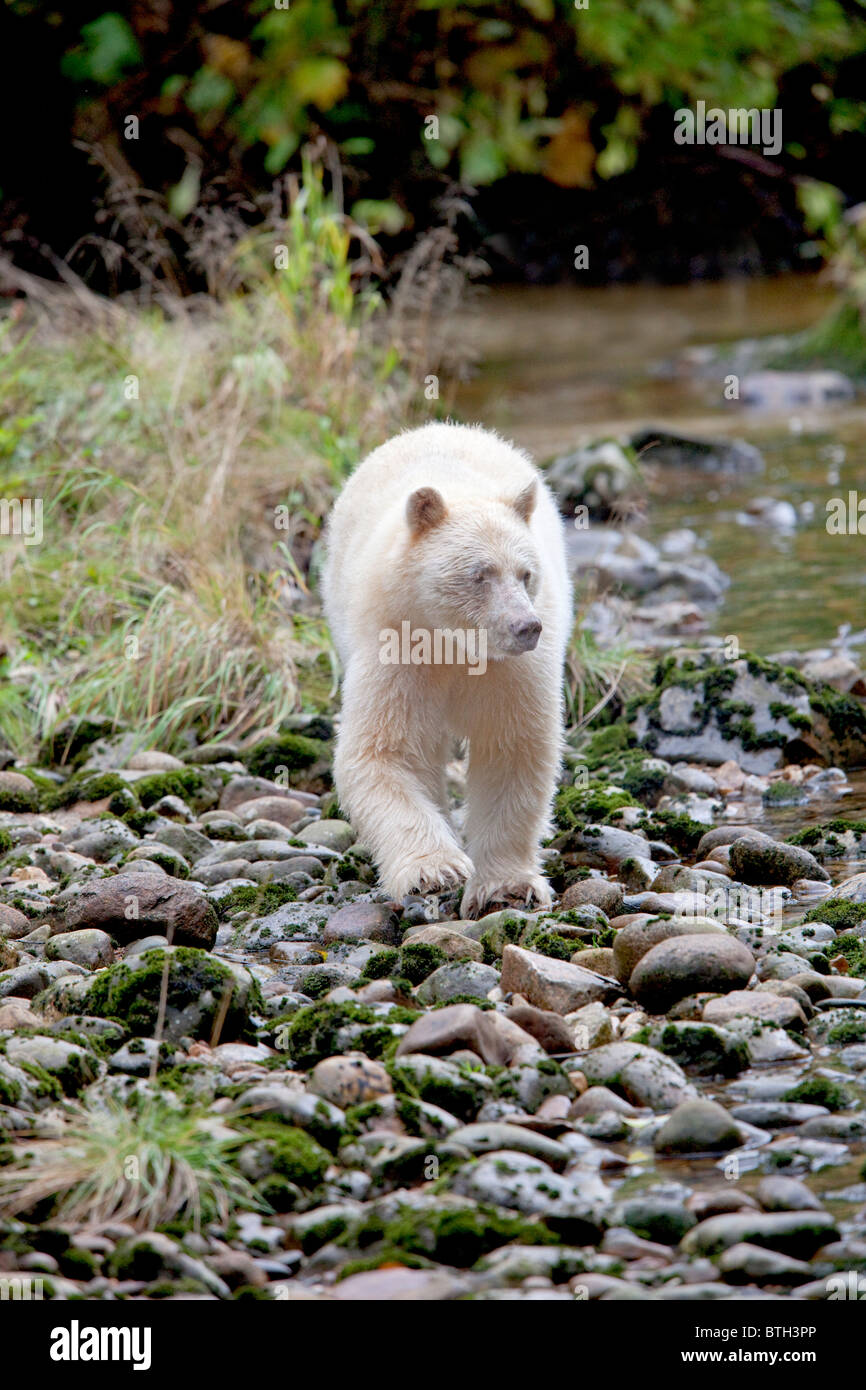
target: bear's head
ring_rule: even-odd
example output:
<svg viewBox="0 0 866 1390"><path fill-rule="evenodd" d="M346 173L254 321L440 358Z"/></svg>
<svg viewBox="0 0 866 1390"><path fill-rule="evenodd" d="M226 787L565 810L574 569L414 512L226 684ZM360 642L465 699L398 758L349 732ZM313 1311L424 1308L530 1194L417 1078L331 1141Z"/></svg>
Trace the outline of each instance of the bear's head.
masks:
<svg viewBox="0 0 866 1390"><path fill-rule="evenodd" d="M501 501L482 499L448 504L438 490L425 486L411 493L406 504L407 545L406 564L400 568L409 615L429 629L485 630L488 657L496 660L533 650L537 644L543 627L533 604L541 578L540 559L528 525L537 499L534 479L515 497Z"/></svg>

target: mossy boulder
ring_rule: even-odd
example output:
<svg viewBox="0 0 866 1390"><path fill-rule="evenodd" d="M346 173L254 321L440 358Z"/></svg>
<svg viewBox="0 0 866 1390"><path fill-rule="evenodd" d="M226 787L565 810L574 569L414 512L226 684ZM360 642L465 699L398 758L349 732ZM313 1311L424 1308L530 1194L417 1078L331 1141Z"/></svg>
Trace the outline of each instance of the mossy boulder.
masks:
<svg viewBox="0 0 866 1390"><path fill-rule="evenodd" d="M186 947L153 949L119 962L96 975L87 994L87 1012L95 1016L115 1019L136 1036L155 1035L163 979L167 968L167 983L164 1036L174 1042L185 1036L208 1040L213 1036L217 1017L221 1019L218 1038L222 1041L241 1040L251 1036L250 1011L260 1004L258 985L242 967L232 966L214 958L204 951Z"/></svg>
<svg viewBox="0 0 866 1390"><path fill-rule="evenodd" d="M796 670L747 654L734 661L721 661L713 653L686 652L666 657L656 668L653 691L631 702L628 712L631 728L641 746L663 758L682 758L716 765L733 758L746 772L765 774L787 763L821 762L839 765L860 765L866 761L866 705L828 685L808 680Z"/></svg>

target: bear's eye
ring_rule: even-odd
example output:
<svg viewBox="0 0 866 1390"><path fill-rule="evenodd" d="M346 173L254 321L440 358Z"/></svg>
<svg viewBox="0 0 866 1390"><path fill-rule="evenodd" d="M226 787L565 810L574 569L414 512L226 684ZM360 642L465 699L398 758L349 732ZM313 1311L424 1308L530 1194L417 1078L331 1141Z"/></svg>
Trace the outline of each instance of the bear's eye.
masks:
<svg viewBox="0 0 866 1390"><path fill-rule="evenodd" d="M521 576L521 581L525 587L528 587L532 577L531 571L527 570Z"/></svg>
<svg viewBox="0 0 866 1390"><path fill-rule="evenodd" d="M479 585L489 578L491 572L489 567L482 566L478 566L471 571L471 578L474 584Z"/></svg>

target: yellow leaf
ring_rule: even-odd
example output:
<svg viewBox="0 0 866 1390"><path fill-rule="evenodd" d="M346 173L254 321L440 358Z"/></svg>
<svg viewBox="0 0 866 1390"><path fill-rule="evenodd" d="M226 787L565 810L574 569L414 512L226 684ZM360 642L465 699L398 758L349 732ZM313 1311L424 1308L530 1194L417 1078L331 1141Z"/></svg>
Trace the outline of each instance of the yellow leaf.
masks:
<svg viewBox="0 0 866 1390"><path fill-rule="evenodd" d="M549 180L562 187L591 187L596 157L596 150L589 136L589 120L585 111L571 108L564 113L557 131L544 151L542 171Z"/></svg>

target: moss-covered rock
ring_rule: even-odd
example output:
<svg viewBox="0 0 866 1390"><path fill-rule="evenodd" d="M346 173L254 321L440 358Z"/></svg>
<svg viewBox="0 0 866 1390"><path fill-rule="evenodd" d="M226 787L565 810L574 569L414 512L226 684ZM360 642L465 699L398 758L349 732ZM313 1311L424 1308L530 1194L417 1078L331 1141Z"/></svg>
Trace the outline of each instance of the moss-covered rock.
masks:
<svg viewBox="0 0 866 1390"><path fill-rule="evenodd" d="M866 762L866 708L862 702L827 685L811 681L792 668L786 668L749 654L728 663L707 652L682 653L666 657L656 669L652 692L631 702L628 712L632 730L642 747L666 758L678 757L718 764L733 758L747 772L764 774L788 762L820 761L842 765Z"/></svg>
<svg viewBox="0 0 866 1390"><path fill-rule="evenodd" d="M174 1041L186 1036L211 1040L218 1016L221 1020L219 1037L223 1042L251 1037L250 1010L260 1005L259 989L252 977L239 967L232 968L202 950L184 947L151 950L117 963L95 977L87 995L87 1013L118 1020L131 1034L151 1037L155 1033L163 979L167 969L167 986L164 1031L166 1037Z"/></svg>

